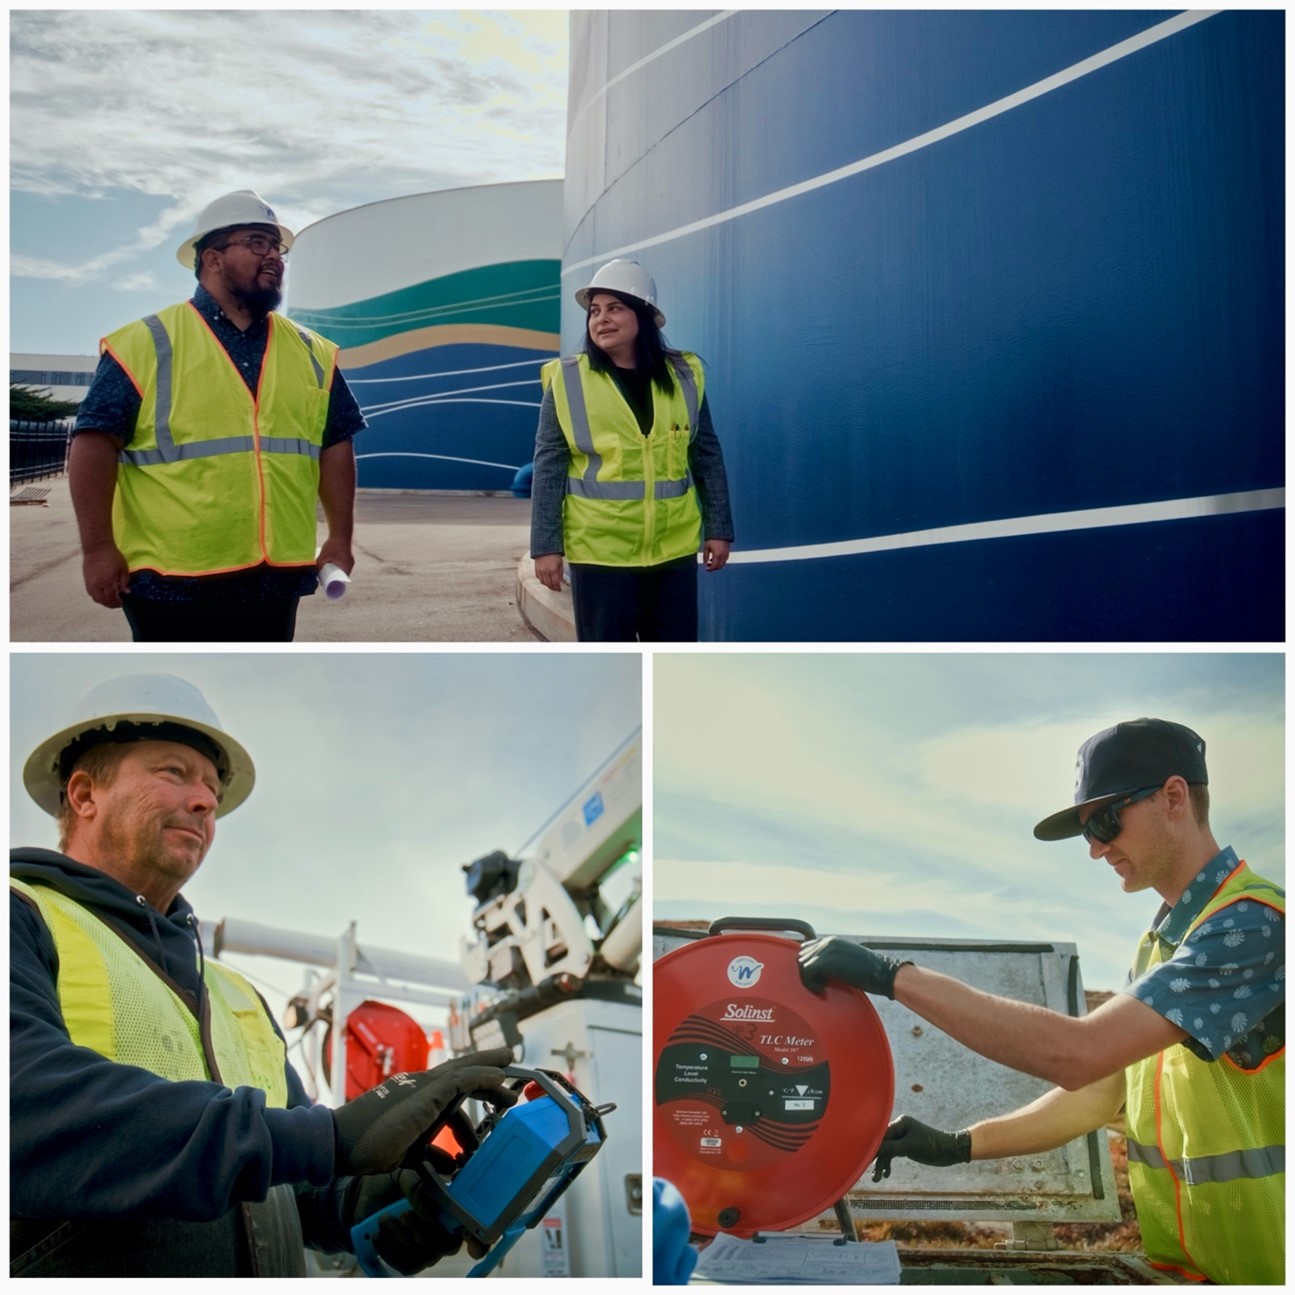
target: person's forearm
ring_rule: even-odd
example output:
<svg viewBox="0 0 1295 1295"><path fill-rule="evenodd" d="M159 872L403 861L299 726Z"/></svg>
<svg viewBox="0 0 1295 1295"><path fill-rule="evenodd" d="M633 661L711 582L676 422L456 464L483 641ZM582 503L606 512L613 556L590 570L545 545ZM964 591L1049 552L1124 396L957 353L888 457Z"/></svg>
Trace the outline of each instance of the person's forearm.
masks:
<svg viewBox="0 0 1295 1295"><path fill-rule="evenodd" d="M971 1125L971 1159L978 1160L1026 1155L1052 1150L1107 1124L1114 1119L1123 1105L1125 1092L1123 1074L1116 1074L1074 1091L1054 1088L1033 1103L1015 1112Z"/></svg>
<svg viewBox="0 0 1295 1295"><path fill-rule="evenodd" d="M972 1050L989 1059L1072 1090L1100 1077L1085 1072L1082 1022L1049 1009L988 994L942 974L909 963L901 967L895 977L894 998Z"/></svg>
<svg viewBox="0 0 1295 1295"><path fill-rule="evenodd" d="M329 539L349 550L353 539L355 500L357 475L353 443L349 439L330 446L322 451L320 459L319 497L328 529Z"/></svg>
<svg viewBox="0 0 1295 1295"><path fill-rule="evenodd" d="M95 431L85 431L74 436L70 448L68 465L69 487L83 552L88 553L108 547L115 547L112 524L112 506L116 488L120 443L108 434Z"/></svg>
<svg viewBox="0 0 1295 1295"><path fill-rule="evenodd" d="M696 435L689 447L689 465L697 489L703 520L703 538L709 540L717 539L731 542L735 538L726 473L721 446L713 428L707 403L703 401Z"/></svg>
<svg viewBox="0 0 1295 1295"><path fill-rule="evenodd" d="M551 391L545 394L541 409L533 457L530 552L532 557L564 553L562 509L570 463L570 451L558 421Z"/></svg>

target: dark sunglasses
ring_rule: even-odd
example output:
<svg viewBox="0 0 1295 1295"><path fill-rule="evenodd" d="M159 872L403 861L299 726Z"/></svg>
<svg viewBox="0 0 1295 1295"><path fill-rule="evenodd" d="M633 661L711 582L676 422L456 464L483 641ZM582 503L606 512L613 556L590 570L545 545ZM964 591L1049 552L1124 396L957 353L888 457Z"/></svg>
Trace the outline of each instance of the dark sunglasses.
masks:
<svg viewBox="0 0 1295 1295"><path fill-rule="evenodd" d="M1096 841L1105 844L1113 842L1122 831L1122 823L1119 815L1119 811L1134 803L1154 795L1161 788L1157 786L1140 790L1124 798L1111 803L1094 812L1082 826L1082 834L1089 843Z"/></svg>

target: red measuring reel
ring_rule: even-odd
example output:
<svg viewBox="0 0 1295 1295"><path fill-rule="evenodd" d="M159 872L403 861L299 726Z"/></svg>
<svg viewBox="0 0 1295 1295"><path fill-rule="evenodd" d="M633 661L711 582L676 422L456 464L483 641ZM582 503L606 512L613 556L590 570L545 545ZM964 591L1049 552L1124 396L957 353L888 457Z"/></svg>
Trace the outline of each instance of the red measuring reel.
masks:
<svg viewBox="0 0 1295 1295"><path fill-rule="evenodd" d="M711 925L708 936L665 954L654 963L654 1175L672 1181L687 1202L695 1232L711 1236L719 1230L741 1237L792 1227L831 1209L862 1176L884 1137L893 1105L894 1073L889 1045L876 1011L862 992L833 982L821 996L802 985L797 964L799 941L769 932L796 931L815 939L812 927L797 921L723 917Z"/></svg>

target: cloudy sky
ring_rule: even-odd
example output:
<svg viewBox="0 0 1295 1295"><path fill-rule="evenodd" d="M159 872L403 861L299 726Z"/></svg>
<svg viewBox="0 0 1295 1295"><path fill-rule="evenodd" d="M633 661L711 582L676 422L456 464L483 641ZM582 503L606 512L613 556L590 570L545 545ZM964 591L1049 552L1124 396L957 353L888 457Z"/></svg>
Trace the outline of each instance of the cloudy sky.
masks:
<svg viewBox="0 0 1295 1295"><path fill-rule="evenodd" d="M10 12L11 351L95 354L99 338L112 328L192 293L193 280L174 258L201 210L213 197L241 187L258 190L292 230L366 202L460 186L561 177L564 168L567 37L566 11L76 10Z"/></svg>
<svg viewBox="0 0 1295 1295"><path fill-rule="evenodd" d="M1040 843L1031 834L1038 819L1073 802L1075 751L1088 736L1123 719L1151 715L1186 723L1206 739L1214 833L1262 874L1284 883L1284 658L1275 654L828 654L656 656L653 678L653 917L711 919L727 915L799 917L820 933L1065 942L1077 944L1085 987L1118 990L1134 946L1160 903L1153 894L1124 895L1107 865L1089 860L1084 842Z"/></svg>
<svg viewBox="0 0 1295 1295"><path fill-rule="evenodd" d="M77 698L104 679L146 671L174 672L198 685L229 732L247 748L257 768L256 786L247 802L220 820L212 851L185 892L203 920L243 919L334 940L355 920L360 943L458 962L460 938L471 934L472 905L460 866L497 848L515 856L626 740L632 739L642 719L638 654L539 653L399 654L350 653L141 655L103 652L11 654L10 843L55 848L55 823L32 803L22 787L22 765L41 740L70 722ZM228 960L252 974L274 1008L305 983L297 964L237 956Z"/></svg>

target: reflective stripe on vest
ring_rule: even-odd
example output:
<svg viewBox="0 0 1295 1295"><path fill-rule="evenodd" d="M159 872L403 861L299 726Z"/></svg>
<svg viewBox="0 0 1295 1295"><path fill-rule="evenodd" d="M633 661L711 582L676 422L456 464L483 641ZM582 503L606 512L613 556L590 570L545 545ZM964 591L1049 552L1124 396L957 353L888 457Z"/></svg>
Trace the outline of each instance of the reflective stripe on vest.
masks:
<svg viewBox="0 0 1295 1295"><path fill-rule="evenodd" d="M1280 1282L1284 1267L1284 1047L1246 1072L1226 1057L1207 1063L1180 1043L1129 1067L1126 1073L1129 1176L1148 1260L1193 1278L1231 1284ZM1188 935L1211 917L1234 904L1254 901L1284 913L1284 892L1238 863L1189 927ZM1139 945L1134 977L1165 961L1165 949L1153 933Z"/></svg>
<svg viewBox="0 0 1295 1295"><path fill-rule="evenodd" d="M54 941L59 960L57 990L65 1025L72 1042L117 1063L141 1067L168 1080L212 1080L230 1088L255 1087L265 1092L269 1106L287 1107L286 1052L257 994L243 978L229 968L207 961L203 967L203 982L207 990L210 1048L204 1047L200 1023L159 971L121 936L88 909L51 888L10 879L12 888L35 903Z"/></svg>
<svg viewBox="0 0 1295 1295"><path fill-rule="evenodd" d="M593 371L583 355L548 363L542 373L544 384L554 390L556 414L572 452L572 470L567 479L564 507L564 543L569 561L616 566L650 566L694 554L700 543L700 514L694 481L687 463L687 447L696 433L702 395L700 362L691 356L669 356L677 385L668 395L653 388L653 425L645 436L611 376Z"/></svg>
<svg viewBox="0 0 1295 1295"><path fill-rule="evenodd" d="M1128 1159L1133 1162L1145 1165L1152 1169L1170 1169L1176 1177L1189 1184L1229 1182L1241 1178L1259 1178L1284 1172L1284 1146L1274 1146L1194 1158L1167 1161L1158 1147L1146 1145L1127 1138Z"/></svg>
<svg viewBox="0 0 1295 1295"><path fill-rule="evenodd" d="M113 508L114 537L131 571L146 568L168 575L203 575L242 570L257 565L307 566L314 562L320 465L337 347L273 312L268 318L265 353L253 393L199 311L187 301L117 331L102 342L132 380L142 399L133 439L121 452Z"/></svg>
<svg viewBox="0 0 1295 1295"><path fill-rule="evenodd" d="M122 449L121 461L138 466L160 464L240 452L253 452L257 447L257 437L250 435L176 444L171 434L171 419L174 402L174 355L170 337L159 316L155 313L142 320L153 340L157 355L155 434L158 448L145 450ZM272 453L301 454L317 460L322 447L302 438L262 438L259 443L262 450ZM297 332L305 346L319 388L323 390L326 375L312 348L310 336L299 328Z"/></svg>

